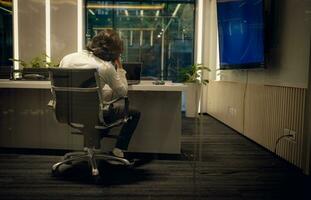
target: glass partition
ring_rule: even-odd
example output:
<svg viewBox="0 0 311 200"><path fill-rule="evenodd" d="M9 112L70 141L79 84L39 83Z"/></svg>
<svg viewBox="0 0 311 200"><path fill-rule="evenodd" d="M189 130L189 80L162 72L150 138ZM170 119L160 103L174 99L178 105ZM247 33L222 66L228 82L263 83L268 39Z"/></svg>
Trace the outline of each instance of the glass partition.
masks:
<svg viewBox="0 0 311 200"><path fill-rule="evenodd" d="M13 29L12 20L13 16L12 7L12 0L0 0L0 67L3 66L7 66L12 65L12 61L9 60L9 58L13 58Z"/></svg>
<svg viewBox="0 0 311 200"><path fill-rule="evenodd" d="M86 3L86 41L88 41L99 31L106 29L116 29L124 42L124 52L122 55L123 62L143 62L142 76L146 78L178 81L177 75L180 68L187 67L193 63L194 51L194 13L195 5L194 0L190 0L178 1L174 0L158 1L108 1L88 0Z"/></svg>

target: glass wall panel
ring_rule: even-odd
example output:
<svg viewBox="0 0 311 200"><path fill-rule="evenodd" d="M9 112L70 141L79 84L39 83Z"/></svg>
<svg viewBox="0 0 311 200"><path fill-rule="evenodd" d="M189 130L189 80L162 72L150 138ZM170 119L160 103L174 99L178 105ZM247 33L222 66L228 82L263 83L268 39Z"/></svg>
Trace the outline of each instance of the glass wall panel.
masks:
<svg viewBox="0 0 311 200"><path fill-rule="evenodd" d="M35 57L45 54L46 50L46 35L45 12L45 1L31 0L18 0L18 18L19 28L18 26L19 34L18 32L19 38L18 40L19 44L19 51L20 59L24 60L28 62Z"/></svg>
<svg viewBox="0 0 311 200"><path fill-rule="evenodd" d="M62 58L66 55L77 51L77 0L69 0L63 1L55 0L51 0L51 57L54 63L59 63Z"/></svg>
<svg viewBox="0 0 311 200"><path fill-rule="evenodd" d="M193 63L194 47L194 1L178 1L174 0L158 1L108 1L88 0L86 3L86 41L88 41L99 31L106 29L116 29L124 42L124 52L122 55L123 62L143 62L143 67L142 76L160 79L178 81L177 75L180 68L188 66Z"/></svg>
<svg viewBox="0 0 311 200"><path fill-rule="evenodd" d="M12 0L0 0L0 67L3 66L7 66L12 65L12 62L8 59L13 57L13 27L12 20L13 16L12 7Z"/></svg>

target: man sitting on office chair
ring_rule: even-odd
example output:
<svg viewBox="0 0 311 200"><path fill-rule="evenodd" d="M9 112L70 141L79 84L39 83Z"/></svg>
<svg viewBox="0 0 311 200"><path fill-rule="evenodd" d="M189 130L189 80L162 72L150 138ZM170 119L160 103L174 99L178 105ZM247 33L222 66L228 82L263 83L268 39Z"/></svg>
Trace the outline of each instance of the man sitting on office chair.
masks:
<svg viewBox="0 0 311 200"><path fill-rule="evenodd" d="M107 83L112 90L111 94L106 91L103 94L105 100L109 100L127 95L128 86L126 76L126 71L124 70L120 61L120 55L123 50L123 44L117 33L112 30L106 30L99 32L96 36L95 35L87 46L87 50L80 52L69 54L62 59L60 63L60 67L75 68L96 68L100 76L101 88ZM129 109L129 115L131 118L128 122L124 124L117 139L115 147L112 151L113 156L124 157L124 150L127 150L131 138L137 126L140 116L140 112L133 109ZM108 121L113 121L124 116L124 111L123 106L120 105L114 106L109 111L108 117L104 118Z"/></svg>

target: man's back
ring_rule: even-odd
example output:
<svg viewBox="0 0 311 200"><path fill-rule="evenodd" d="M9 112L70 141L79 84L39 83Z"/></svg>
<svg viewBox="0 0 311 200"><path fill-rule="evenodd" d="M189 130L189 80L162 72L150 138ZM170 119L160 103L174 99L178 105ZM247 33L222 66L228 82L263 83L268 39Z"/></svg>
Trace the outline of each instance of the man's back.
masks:
<svg viewBox="0 0 311 200"><path fill-rule="evenodd" d="M81 51L83 52L77 52L66 55L61 61L60 63L60 67L75 68L77 67L82 68L98 68L102 65L107 68L109 67L108 64L110 62L105 62L101 60L95 56L93 54L86 51Z"/></svg>
<svg viewBox="0 0 311 200"><path fill-rule="evenodd" d="M66 55L61 61L60 63L60 67L73 68L95 68L98 70L102 87L104 87L107 83L109 86L113 91L115 97L118 97L126 95L128 86L127 87L127 82L125 74L126 74L125 70L121 69L118 69L117 72L111 62L104 61L98 58L91 53L87 51L81 51L83 52L78 52Z"/></svg>

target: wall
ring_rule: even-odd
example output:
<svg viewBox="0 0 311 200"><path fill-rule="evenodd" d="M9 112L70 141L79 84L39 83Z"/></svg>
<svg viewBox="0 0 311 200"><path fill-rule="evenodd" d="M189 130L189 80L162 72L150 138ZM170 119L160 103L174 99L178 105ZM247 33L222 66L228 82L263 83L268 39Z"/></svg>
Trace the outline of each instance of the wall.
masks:
<svg viewBox="0 0 311 200"><path fill-rule="evenodd" d="M269 50L267 69L263 70L250 70L248 73L248 79L249 83L295 87L302 88L307 88L308 78L308 70L309 44L308 40L310 36L310 14L307 7L310 6L310 0L282 0L284 1L276 0L276 13L278 13L274 20L275 27L273 29L271 33L273 40ZM246 72L244 72L233 70L221 70L220 80L230 81L245 82L246 78Z"/></svg>
<svg viewBox="0 0 311 200"><path fill-rule="evenodd" d="M49 24L46 23L46 18L48 13L46 13L46 0L17 0L18 4L18 38L20 59L28 61L35 57L46 53L48 46L46 39L47 37L46 29ZM50 23L50 45L51 59L56 63L58 63L64 55L77 51L77 14L77 2L80 0L68 0L64 1L56 0L50 0L50 13L48 18Z"/></svg>
<svg viewBox="0 0 311 200"><path fill-rule="evenodd" d="M67 1L52 0L51 3L51 56L55 62L59 62L66 54L72 53L77 51L77 0L65 0Z"/></svg>
<svg viewBox="0 0 311 200"><path fill-rule="evenodd" d="M304 131L304 118L305 98L308 86L308 80L310 49L310 32L311 22L310 17L311 11L310 0L299 1L293 0L285 0L283 1L277 1L277 16L273 34L273 39L272 49L270 49L269 61L267 65L267 69L243 71L235 70L217 70L217 67L210 65L213 69L210 75L211 82L208 87L207 92L208 99L205 101L208 113L230 126L254 141L272 151L274 151L276 139L284 134L284 129L290 129L297 132L297 137L295 141L291 141L286 139L281 140L277 149L277 154L299 167L303 168L304 164L303 153L307 149L303 149L305 132ZM211 37L207 33L205 37ZM218 51L215 47L213 51Z"/></svg>
<svg viewBox="0 0 311 200"><path fill-rule="evenodd" d="M275 144L277 139L284 134L284 129L288 129L296 131L296 137L295 141L284 139L280 141L277 147L277 154L286 159L297 166L302 167L302 152L304 132L303 131L303 124L306 89L290 87L253 84L247 84L236 82L215 81L210 83L208 95L214 98L209 98L208 105L208 113L225 123L242 134L258 143L271 151L275 151Z"/></svg>
<svg viewBox="0 0 311 200"><path fill-rule="evenodd" d="M19 51L20 59L24 60L28 62L34 57L44 54L46 50L45 45L45 39L46 35L45 30L45 1L27 0L19 0L18 3L18 33L19 37L18 41L19 45Z"/></svg>

